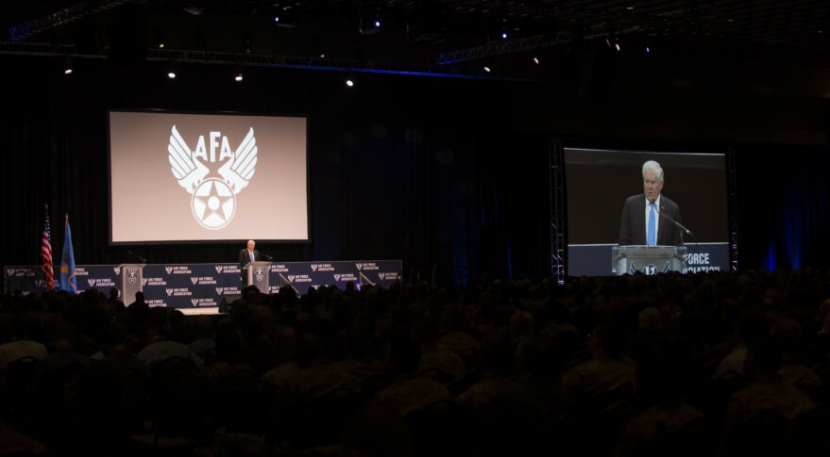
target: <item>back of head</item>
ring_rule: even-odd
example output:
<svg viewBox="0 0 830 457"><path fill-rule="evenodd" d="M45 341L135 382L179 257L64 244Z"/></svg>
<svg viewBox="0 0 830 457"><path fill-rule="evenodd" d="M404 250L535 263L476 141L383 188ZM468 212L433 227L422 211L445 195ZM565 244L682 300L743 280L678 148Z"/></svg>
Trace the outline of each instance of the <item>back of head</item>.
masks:
<svg viewBox="0 0 830 457"><path fill-rule="evenodd" d="M771 337L762 337L754 341L749 347L746 363L748 373L753 374L760 374L769 377L776 377L780 368L782 360L782 352L781 347L778 341Z"/></svg>
<svg viewBox="0 0 830 457"><path fill-rule="evenodd" d="M595 335L601 348L606 356L613 357L620 357L626 344L626 333L624 328L621 324L607 322L598 326L595 331Z"/></svg>
<svg viewBox="0 0 830 457"><path fill-rule="evenodd" d="M761 313L757 311L752 311L739 319L738 324L738 329L739 335L742 341L749 345L751 345L759 339L767 335L769 331L769 325L765 316Z"/></svg>

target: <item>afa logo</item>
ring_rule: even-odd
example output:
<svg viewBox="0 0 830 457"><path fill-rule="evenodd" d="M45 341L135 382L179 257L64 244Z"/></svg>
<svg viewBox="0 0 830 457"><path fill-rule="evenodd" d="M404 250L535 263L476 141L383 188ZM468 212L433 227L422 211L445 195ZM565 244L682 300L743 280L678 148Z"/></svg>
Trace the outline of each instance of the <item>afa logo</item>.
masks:
<svg viewBox="0 0 830 457"><path fill-rule="evenodd" d="M253 128L250 129L234 153L231 150L226 136L221 136L221 132L211 131L209 135L209 158L205 136L200 136L195 150L192 151L173 125L168 150L171 170L179 185L191 194L191 210L194 218L203 227L210 230L220 230L231 222L236 212L237 204L236 195L248 185L254 174L258 151ZM228 159L217 170L219 177L207 177L211 170L201 161L213 164ZM219 151L218 161L216 155L218 147Z"/></svg>
<svg viewBox="0 0 830 457"><path fill-rule="evenodd" d="M136 284L137 282L137 270L135 269L129 269L128 272L128 279L131 284Z"/></svg>

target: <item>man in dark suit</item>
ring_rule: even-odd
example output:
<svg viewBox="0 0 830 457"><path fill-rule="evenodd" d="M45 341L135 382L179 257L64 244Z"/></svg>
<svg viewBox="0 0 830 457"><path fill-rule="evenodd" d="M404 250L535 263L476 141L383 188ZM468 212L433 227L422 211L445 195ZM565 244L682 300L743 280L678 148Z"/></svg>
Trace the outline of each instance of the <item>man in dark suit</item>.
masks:
<svg viewBox="0 0 830 457"><path fill-rule="evenodd" d="M239 252L239 259L241 278L244 286L250 285L247 282L248 275L246 270L244 268L248 263L261 260L259 252L255 248L255 243L252 239L247 242L247 248L243 249Z"/></svg>
<svg viewBox="0 0 830 457"><path fill-rule="evenodd" d="M661 194L664 183L664 177L663 170L657 161L646 161L642 168L644 193L632 196L626 199L623 210L619 238L619 245L670 245L679 246L683 244L682 231L672 220L681 223L679 207L676 203Z"/></svg>

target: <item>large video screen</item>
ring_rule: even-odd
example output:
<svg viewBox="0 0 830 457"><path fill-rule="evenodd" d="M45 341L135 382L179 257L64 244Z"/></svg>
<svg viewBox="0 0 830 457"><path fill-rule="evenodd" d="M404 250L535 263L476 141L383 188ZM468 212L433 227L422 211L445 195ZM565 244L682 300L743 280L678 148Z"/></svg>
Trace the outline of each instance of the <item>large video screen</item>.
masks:
<svg viewBox="0 0 830 457"><path fill-rule="evenodd" d="M656 219L660 223L657 233L661 245L682 246L686 248L685 267L691 272L729 269L727 179L724 153L656 152L579 148L566 148L564 152L567 204L567 275L572 276L610 276L616 274L612 266L612 250L615 246L648 244L645 240L645 188L642 169L645 162L655 160L663 170L662 188L658 190L664 205L671 205ZM682 240L675 243L663 237L678 231L672 218L692 233L688 235L680 229ZM639 225L632 229L630 220L624 220L624 208L638 204L636 211L629 210L629 219L634 218Z"/></svg>
<svg viewBox="0 0 830 457"><path fill-rule="evenodd" d="M111 244L237 241L251 239L259 241L308 241L307 150L307 117L289 117L121 111L111 110L109 114Z"/></svg>

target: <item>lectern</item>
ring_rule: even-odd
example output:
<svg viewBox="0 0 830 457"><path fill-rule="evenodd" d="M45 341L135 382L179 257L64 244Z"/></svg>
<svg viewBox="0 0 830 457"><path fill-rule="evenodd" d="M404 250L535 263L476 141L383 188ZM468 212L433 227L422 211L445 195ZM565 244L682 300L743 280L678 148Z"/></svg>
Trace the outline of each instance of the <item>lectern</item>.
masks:
<svg viewBox="0 0 830 457"><path fill-rule="evenodd" d="M122 264L118 267L120 270L120 287L122 295L122 301L128 304L133 302L136 292L140 292L143 291L143 269L146 264Z"/></svg>
<svg viewBox="0 0 830 457"><path fill-rule="evenodd" d="M638 246L617 246L612 248L612 272L617 275L632 274L638 271L649 275L671 271L686 272L687 266L685 258L686 248L682 246Z"/></svg>
<svg viewBox="0 0 830 457"><path fill-rule="evenodd" d="M255 261L247 264L243 269L247 270L248 285L256 285L262 294L270 294L269 279L269 275L271 262L265 261Z"/></svg>

